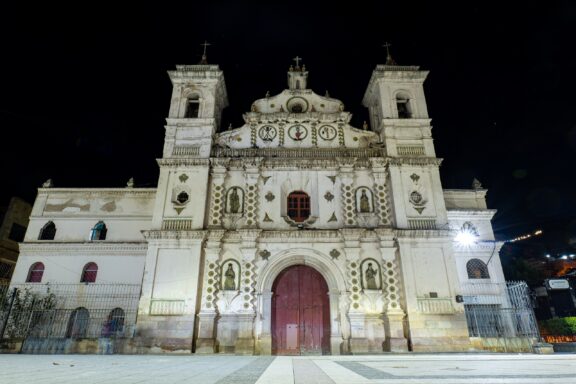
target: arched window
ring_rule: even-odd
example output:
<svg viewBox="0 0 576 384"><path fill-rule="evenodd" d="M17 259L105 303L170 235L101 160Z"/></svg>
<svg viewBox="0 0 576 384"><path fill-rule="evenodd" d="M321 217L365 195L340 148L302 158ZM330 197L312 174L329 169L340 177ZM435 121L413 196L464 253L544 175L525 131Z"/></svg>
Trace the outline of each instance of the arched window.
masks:
<svg viewBox="0 0 576 384"><path fill-rule="evenodd" d="M97 271L98 273L98 267L96 263L91 262L87 264L86 264L84 268L83 269L81 280L80 282L88 283L92 283L96 281Z"/></svg>
<svg viewBox="0 0 576 384"><path fill-rule="evenodd" d="M396 97L396 102L398 114L398 118L402 119L405 118L411 118L412 116L412 112L410 102L408 96L402 94L398 94Z"/></svg>
<svg viewBox="0 0 576 384"><path fill-rule="evenodd" d="M187 101L186 108L185 118L198 118L199 116L199 96L197 95L193 95L189 97L188 97Z"/></svg>
<svg viewBox="0 0 576 384"><path fill-rule="evenodd" d="M79 307L74 310L71 314L68 323L66 331L66 338L82 338L87 336L88 325L89 321L89 313L87 309L83 307Z"/></svg>
<svg viewBox="0 0 576 384"><path fill-rule="evenodd" d="M56 227L54 223L50 221L44 225L39 234L38 240L54 240L56 231Z"/></svg>
<svg viewBox="0 0 576 384"><path fill-rule="evenodd" d="M472 259L467 262L466 266L469 279L486 279L490 278L487 266L482 260L476 259Z"/></svg>
<svg viewBox="0 0 576 384"><path fill-rule="evenodd" d="M114 308L109 314L102 333L104 337L117 336L122 334L124 330L125 312L120 308Z"/></svg>
<svg viewBox="0 0 576 384"><path fill-rule="evenodd" d="M32 264L32 266L30 267L26 282L33 283L40 283L42 279L44 271L45 268L43 263L39 262Z"/></svg>
<svg viewBox="0 0 576 384"><path fill-rule="evenodd" d="M104 222L100 221L96 223L96 224L91 230L90 236L90 240L105 240L106 238L107 228Z"/></svg>
<svg viewBox="0 0 576 384"><path fill-rule="evenodd" d="M289 217L296 222L302 222L309 218L310 214L310 198L305 192L301 191L296 191L288 194L287 205L287 212Z"/></svg>

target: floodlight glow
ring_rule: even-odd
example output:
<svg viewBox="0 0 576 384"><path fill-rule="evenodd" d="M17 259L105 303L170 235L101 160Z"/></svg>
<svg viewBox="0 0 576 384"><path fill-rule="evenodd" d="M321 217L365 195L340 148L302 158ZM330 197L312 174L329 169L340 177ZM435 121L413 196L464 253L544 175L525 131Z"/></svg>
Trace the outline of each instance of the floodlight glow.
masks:
<svg viewBox="0 0 576 384"><path fill-rule="evenodd" d="M550 254L547 254L546 257L549 258L550 258Z"/></svg>
<svg viewBox="0 0 576 384"><path fill-rule="evenodd" d="M561 257L561 259L565 260L569 257L565 255Z"/></svg>
<svg viewBox="0 0 576 384"><path fill-rule="evenodd" d="M465 246L469 246L475 243L478 237L469 231L461 231L456 235L455 240L457 242L461 245Z"/></svg>

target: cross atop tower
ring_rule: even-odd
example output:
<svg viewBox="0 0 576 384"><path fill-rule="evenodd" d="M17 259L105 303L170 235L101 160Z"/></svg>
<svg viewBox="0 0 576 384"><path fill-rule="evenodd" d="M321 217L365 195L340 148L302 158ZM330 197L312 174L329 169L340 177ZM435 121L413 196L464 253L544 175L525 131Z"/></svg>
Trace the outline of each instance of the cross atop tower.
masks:
<svg viewBox="0 0 576 384"><path fill-rule="evenodd" d="M200 64L208 64L207 59L206 50L207 52L207 46L208 46L212 45L205 40L205 42L199 45L203 46L203 51L202 58Z"/></svg>
<svg viewBox="0 0 576 384"><path fill-rule="evenodd" d="M296 63L296 68L299 68L299 64L300 60L301 60L303 59L298 56L296 56L296 57L291 60L294 60Z"/></svg>
<svg viewBox="0 0 576 384"><path fill-rule="evenodd" d="M386 65L396 65L396 63L391 56L389 48L392 44L386 42L381 46L384 47L385 47L387 52Z"/></svg>

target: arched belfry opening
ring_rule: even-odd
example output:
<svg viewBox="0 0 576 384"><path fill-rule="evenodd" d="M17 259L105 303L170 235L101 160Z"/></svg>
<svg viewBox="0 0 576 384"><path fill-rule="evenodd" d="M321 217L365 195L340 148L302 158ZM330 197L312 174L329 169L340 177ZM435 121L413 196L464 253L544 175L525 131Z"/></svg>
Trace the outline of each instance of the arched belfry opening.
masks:
<svg viewBox="0 0 576 384"><path fill-rule="evenodd" d="M272 312L271 316L272 354L279 355L321 355L330 353L330 306L328 294L328 286L323 276L313 268L305 265L293 265L283 270L276 278L272 287Z"/></svg>

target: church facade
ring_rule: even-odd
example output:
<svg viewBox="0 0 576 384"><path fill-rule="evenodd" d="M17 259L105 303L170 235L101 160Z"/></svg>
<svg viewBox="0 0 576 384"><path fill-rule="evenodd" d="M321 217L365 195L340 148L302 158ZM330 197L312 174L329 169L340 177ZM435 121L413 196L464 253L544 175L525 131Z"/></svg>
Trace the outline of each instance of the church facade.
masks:
<svg viewBox="0 0 576 384"><path fill-rule="evenodd" d="M39 190L12 283L36 287L47 283L96 285L131 284L141 288L124 351L259 354L337 354L394 351L466 351L472 349L465 311L467 283L504 283L490 220L496 211L486 208L485 191L478 183L470 190L443 190L439 177L440 159L436 157L423 87L428 72L414 66L378 65L369 80L362 104L369 110L369 122L359 129L350 125L351 115L340 100L314 93L308 86L308 70L298 62L288 70L288 88L280 93L254 101L241 127L220 130L222 110L228 105L224 75L217 65L179 65L169 73L173 88L157 188L111 188L89 189L55 188L49 183ZM91 307L76 309L62 338L103 325L90 318ZM487 304L504 295L504 291L475 292ZM460 234L473 238L466 247L454 239ZM73 324L82 313L82 327ZM119 313L112 302L108 310Z"/></svg>

